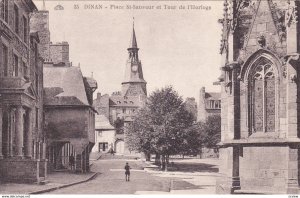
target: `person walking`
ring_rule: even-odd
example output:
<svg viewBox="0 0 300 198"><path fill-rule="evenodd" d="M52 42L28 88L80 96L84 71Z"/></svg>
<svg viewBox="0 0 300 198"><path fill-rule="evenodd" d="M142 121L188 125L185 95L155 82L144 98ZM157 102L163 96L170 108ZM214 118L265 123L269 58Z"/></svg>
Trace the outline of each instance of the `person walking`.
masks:
<svg viewBox="0 0 300 198"><path fill-rule="evenodd" d="M125 166L125 177L126 181L130 181L130 169L131 169L128 163L128 161Z"/></svg>

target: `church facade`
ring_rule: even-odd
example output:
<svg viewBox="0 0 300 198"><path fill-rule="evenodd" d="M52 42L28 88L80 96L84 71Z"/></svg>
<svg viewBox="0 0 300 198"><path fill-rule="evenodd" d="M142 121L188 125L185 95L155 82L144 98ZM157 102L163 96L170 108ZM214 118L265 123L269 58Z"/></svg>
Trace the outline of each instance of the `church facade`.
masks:
<svg viewBox="0 0 300 198"><path fill-rule="evenodd" d="M122 83L121 91L115 92L110 96L106 94L102 96L99 92L94 102L95 109L99 112L97 113L107 116L110 122L116 129L115 142L112 149L117 153L122 154L128 154L130 153L126 145L126 127L128 123L132 122L134 116L138 108L140 108L145 105L147 97L146 81L144 80L142 66L141 62L138 55L139 48L138 48L135 31L134 26L131 39L130 46L127 50L129 56L126 65L125 71L125 75L124 79Z"/></svg>
<svg viewBox="0 0 300 198"><path fill-rule="evenodd" d="M246 0L224 0L224 18L219 21L223 27L223 31L221 47L222 63L222 74L219 79L222 87L221 96L221 115L222 119L221 126L220 159L221 163L220 172L222 176L217 180L217 193L247 192L298 193L299 188L300 146L300 122L299 118L300 108L299 102L300 98L299 62L300 32L298 19L300 6L299 1Z"/></svg>

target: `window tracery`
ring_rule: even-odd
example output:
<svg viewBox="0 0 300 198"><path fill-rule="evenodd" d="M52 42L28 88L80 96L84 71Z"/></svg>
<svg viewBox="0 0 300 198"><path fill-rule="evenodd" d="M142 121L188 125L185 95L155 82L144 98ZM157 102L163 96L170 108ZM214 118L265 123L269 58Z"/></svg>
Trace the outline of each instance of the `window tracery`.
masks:
<svg viewBox="0 0 300 198"><path fill-rule="evenodd" d="M273 63L266 59L262 59L253 67L253 71L249 78L250 84L250 114L249 119L250 117L250 134L258 132L275 132L275 118L276 88L274 69Z"/></svg>

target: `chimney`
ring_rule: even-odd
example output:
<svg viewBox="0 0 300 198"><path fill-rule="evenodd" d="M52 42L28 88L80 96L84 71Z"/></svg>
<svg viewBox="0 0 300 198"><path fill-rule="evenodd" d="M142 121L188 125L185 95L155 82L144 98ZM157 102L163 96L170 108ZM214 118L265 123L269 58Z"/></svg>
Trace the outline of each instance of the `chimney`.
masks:
<svg viewBox="0 0 300 198"><path fill-rule="evenodd" d="M197 121L205 121L206 119L206 109L205 94L205 87L202 87L200 90L199 96L199 100L198 109Z"/></svg>

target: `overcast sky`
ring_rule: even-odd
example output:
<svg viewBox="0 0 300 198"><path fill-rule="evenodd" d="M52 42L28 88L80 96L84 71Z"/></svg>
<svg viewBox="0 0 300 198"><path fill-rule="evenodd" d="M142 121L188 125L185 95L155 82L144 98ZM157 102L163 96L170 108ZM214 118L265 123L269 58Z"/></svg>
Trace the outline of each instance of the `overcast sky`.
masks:
<svg viewBox="0 0 300 198"><path fill-rule="evenodd" d="M156 1L145 1L141 2L133 1L65 1L45 0L46 8L50 13L50 29L52 42L68 41L70 45L70 61L75 65L80 64L84 76L93 76L98 82L98 92L110 94L115 91L120 91L124 75L126 61L128 56L127 50L132 32L132 18L135 17L135 28L138 46L140 48L139 55L143 67L144 77L147 82L148 94L158 88L171 85L184 97L198 97L200 88L205 85L207 91L219 91L220 87L213 84L220 75L220 58L219 51L221 35L221 26L217 21L222 15L222 1L188 1L176 2L166 1L162 2ZM111 6L127 6L125 5L146 6L161 6L161 9L142 10L132 9L110 9ZM91 4L99 6L103 9L85 9L85 5L91 8ZM187 5L203 6L201 9L187 9ZM42 8L42 0L34 0L38 8ZM53 8L59 4L63 6L65 10L57 10ZM165 9L165 5L178 7L174 9ZM179 5L184 5L186 9L179 9ZM79 5L79 9L74 9L75 4ZM210 10L202 9L209 6Z"/></svg>

